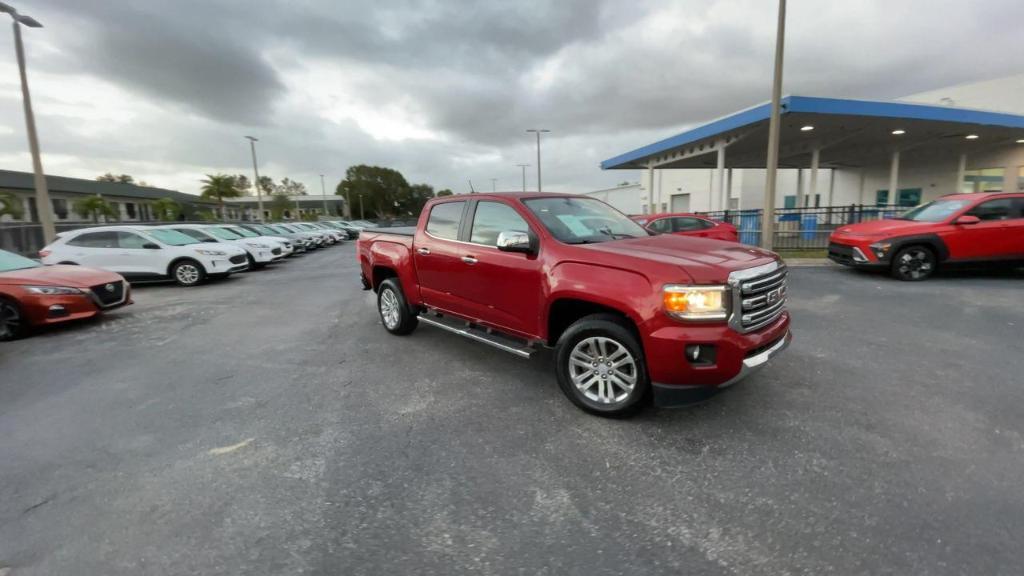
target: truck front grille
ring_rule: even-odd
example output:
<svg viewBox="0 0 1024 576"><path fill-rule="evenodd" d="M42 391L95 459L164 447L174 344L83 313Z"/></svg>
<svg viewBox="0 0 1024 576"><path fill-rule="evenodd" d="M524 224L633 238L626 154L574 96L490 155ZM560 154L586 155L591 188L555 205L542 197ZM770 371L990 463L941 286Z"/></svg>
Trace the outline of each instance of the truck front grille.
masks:
<svg viewBox="0 0 1024 576"><path fill-rule="evenodd" d="M756 331L773 323L785 310L788 271L782 263L766 266L764 272L760 268L734 273L729 282L733 287L733 311L730 323L737 331L745 333Z"/></svg>

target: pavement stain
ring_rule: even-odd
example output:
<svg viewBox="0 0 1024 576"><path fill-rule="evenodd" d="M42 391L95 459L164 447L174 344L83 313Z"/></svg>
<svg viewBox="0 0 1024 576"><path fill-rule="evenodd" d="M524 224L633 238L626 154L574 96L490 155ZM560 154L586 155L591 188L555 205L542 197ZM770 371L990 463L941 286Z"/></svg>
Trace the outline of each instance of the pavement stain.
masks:
<svg viewBox="0 0 1024 576"><path fill-rule="evenodd" d="M208 451L208 454L218 456L228 454L236 451L249 445L255 438L249 438L236 444L212 449Z"/></svg>

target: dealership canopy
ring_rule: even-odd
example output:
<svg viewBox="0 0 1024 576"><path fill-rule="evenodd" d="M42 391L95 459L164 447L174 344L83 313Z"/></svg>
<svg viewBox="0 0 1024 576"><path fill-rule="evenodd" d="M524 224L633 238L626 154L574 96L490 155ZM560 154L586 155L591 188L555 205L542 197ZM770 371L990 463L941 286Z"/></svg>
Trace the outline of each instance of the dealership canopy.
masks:
<svg viewBox="0 0 1024 576"><path fill-rule="evenodd" d="M779 166L786 168L832 168L857 167L882 163L902 151L953 151L964 153L1024 141L1024 116L979 110L901 102L882 102L797 96L782 98ZM601 162L601 169L740 168L765 168L770 105L762 104L713 121L669 138L642 147Z"/></svg>

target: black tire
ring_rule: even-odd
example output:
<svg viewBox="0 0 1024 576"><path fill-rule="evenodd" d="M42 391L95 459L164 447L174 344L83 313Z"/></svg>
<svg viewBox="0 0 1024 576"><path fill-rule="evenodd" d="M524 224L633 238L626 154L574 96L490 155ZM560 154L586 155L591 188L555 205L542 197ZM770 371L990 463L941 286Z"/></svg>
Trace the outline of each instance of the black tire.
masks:
<svg viewBox="0 0 1024 576"><path fill-rule="evenodd" d="M891 274L894 278L904 281L920 281L929 278L935 271L937 267L937 258L935 252L931 248L921 245L914 245L899 249L894 256L891 265Z"/></svg>
<svg viewBox="0 0 1024 576"><path fill-rule="evenodd" d="M20 308L15 301L4 298L0 298L0 341L7 341L19 338L25 335L28 329L28 325L27 320L22 313Z"/></svg>
<svg viewBox="0 0 1024 576"><path fill-rule="evenodd" d="M381 283L378 289L378 311L385 329L394 335L406 335L412 332L418 325L418 317L410 311L405 297L397 278L388 278Z"/></svg>
<svg viewBox="0 0 1024 576"><path fill-rule="evenodd" d="M632 327L623 318L610 314L593 314L576 321L559 338L555 351L556 373L559 386L563 392L576 406L589 413L606 417L623 417L631 415L639 409L644 398L648 396L650 385L642 347ZM622 351L628 354L629 363L622 363L626 358ZM583 363L591 363L590 367L584 367ZM587 387L582 389L576 383Z"/></svg>
<svg viewBox="0 0 1024 576"><path fill-rule="evenodd" d="M206 271L200 263L194 260L188 259L176 262L171 268L170 273L173 280L181 286L190 287L196 286L203 283L206 278Z"/></svg>

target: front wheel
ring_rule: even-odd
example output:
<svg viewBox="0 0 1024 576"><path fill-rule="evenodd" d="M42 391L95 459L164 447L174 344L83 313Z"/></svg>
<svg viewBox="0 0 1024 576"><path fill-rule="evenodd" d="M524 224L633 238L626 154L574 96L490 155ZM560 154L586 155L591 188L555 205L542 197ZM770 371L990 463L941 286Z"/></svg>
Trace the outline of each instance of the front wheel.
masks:
<svg viewBox="0 0 1024 576"><path fill-rule="evenodd" d="M381 283L378 290L378 308L383 325L390 333L398 335L406 335L412 332L418 324L418 318L410 311L400 285L396 278L388 278Z"/></svg>
<svg viewBox="0 0 1024 576"><path fill-rule="evenodd" d="M172 267L171 276L179 285L189 287L195 286L200 284L204 281L206 274L204 268L197 262L190 260L185 260L177 263Z"/></svg>
<svg viewBox="0 0 1024 576"><path fill-rule="evenodd" d="M618 417L630 415L638 409L650 386L641 345L625 320L610 314L595 314L583 318L574 323L563 333L556 347L556 372L559 385L565 395L577 406L587 412L601 416Z"/></svg>
<svg viewBox="0 0 1024 576"><path fill-rule="evenodd" d="M895 255L892 262L892 275L897 279L905 281L916 281L925 280L933 274L937 265L937 260L934 252L925 246L911 246L899 250Z"/></svg>
<svg viewBox="0 0 1024 576"><path fill-rule="evenodd" d="M20 308L15 302L4 299L0 299L0 341L4 341L13 340L24 335L27 328L27 320L23 318Z"/></svg>

